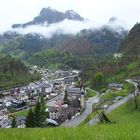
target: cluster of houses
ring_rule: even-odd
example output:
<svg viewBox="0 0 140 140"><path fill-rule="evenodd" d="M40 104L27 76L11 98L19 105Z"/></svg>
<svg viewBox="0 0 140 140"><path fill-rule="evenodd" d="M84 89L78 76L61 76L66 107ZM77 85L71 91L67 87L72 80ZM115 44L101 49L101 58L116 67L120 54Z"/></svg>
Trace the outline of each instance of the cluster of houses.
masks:
<svg viewBox="0 0 140 140"><path fill-rule="evenodd" d="M43 95L46 101L62 93L64 86L63 84L71 85L74 80L75 74L78 75L79 71L63 71L57 70L59 71L53 71L45 69L40 69L39 71L37 67L33 67L33 71L34 70L38 72L42 75L42 77L41 81L38 81L34 83L30 83L29 85L23 87L15 88L14 88L9 91L4 92L0 94L0 128L9 128L11 127L12 117L15 112L27 110L31 107L29 106L34 106L38 101L38 96ZM62 100L61 104L53 107L49 107L48 110L49 114L49 118L47 119L48 123L53 124L59 124L71 118L80 114L82 98L83 96L83 91L80 90L82 89L67 88L66 90L67 94L74 98L73 102L72 104L72 99L67 99L70 100L70 104L65 104ZM24 128L25 126L25 122L26 118L22 116L18 117L16 117L16 121L18 129L19 128ZM48 80L52 75L53 79L52 80ZM75 106L73 105L77 103L77 102L79 103ZM75 96L77 97L75 99L74 95ZM54 79L54 77L56 78L58 79ZM76 96L75 94L76 91Z"/></svg>
<svg viewBox="0 0 140 140"><path fill-rule="evenodd" d="M58 125L64 122L74 118L80 115L81 111L85 109L86 104L84 103L86 103L85 99L86 91L84 87L78 87L68 86L65 91L65 96L63 102L59 102L61 103L56 106L57 107L52 107L48 109L49 115L49 119L54 120L52 121L56 123L53 125Z"/></svg>
<svg viewBox="0 0 140 140"><path fill-rule="evenodd" d="M60 84L53 83L55 84L50 83L34 82L36 83L31 83L27 86L18 88L12 89L11 90L7 92L1 93L0 100L0 127L3 128L10 128L11 126L11 120L10 116L13 114L18 111L22 111L30 108L30 106L34 106L37 102L40 95L43 95L46 100L47 100L56 96L60 93L62 92L63 88L64 87ZM18 128L22 128L25 127L25 117L24 117L20 116L22 117L16 118L17 122L17 126Z"/></svg>

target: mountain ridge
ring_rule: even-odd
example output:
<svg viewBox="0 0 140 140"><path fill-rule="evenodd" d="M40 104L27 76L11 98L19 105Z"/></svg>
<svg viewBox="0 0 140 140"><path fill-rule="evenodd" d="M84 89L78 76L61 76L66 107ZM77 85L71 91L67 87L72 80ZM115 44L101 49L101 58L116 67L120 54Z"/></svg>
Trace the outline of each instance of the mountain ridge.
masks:
<svg viewBox="0 0 140 140"><path fill-rule="evenodd" d="M50 24L57 23L62 21L66 19L77 21L82 21L85 19L79 15L79 14L72 10L68 10L64 12L61 12L51 8L52 7L47 7L49 8L44 8L40 11L39 15L34 18L33 20L26 23L20 24L13 24L12 26L13 30L15 28L24 28L28 26L34 25L38 25L46 23L49 25Z"/></svg>

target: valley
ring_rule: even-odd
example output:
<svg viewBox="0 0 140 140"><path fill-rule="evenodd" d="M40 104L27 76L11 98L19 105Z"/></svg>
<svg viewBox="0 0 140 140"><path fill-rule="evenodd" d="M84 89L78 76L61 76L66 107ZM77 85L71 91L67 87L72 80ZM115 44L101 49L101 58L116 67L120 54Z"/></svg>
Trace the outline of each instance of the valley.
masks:
<svg viewBox="0 0 140 140"><path fill-rule="evenodd" d="M12 24L9 30L0 33L0 129L0 139L5 140L27 139L28 140L86 140L133 140L131 139L139 140L139 136L140 96L140 63L139 59L140 55L140 23L134 24L132 28L127 28L122 20L112 16L107 22L99 26L94 26L95 22L91 21L73 10L57 10L49 7L43 9L35 16L28 20L16 22Z"/></svg>

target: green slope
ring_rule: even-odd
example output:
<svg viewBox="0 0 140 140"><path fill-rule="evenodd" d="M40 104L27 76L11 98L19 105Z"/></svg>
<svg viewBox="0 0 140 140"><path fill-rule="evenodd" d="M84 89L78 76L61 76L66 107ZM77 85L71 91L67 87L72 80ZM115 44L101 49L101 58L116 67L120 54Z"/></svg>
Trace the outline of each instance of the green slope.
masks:
<svg viewBox="0 0 140 140"><path fill-rule="evenodd" d="M36 129L1 129L0 132L0 138L3 140L57 140L106 140L139 140L140 136L140 130L139 132L140 127L139 122L140 124L140 109L136 110L134 109L134 105L133 101L131 101L121 106L120 107L109 114L109 118L113 121L117 122L116 123L108 125L97 125L89 127L87 126L83 127L71 128L56 128Z"/></svg>
<svg viewBox="0 0 140 140"><path fill-rule="evenodd" d="M35 80L38 80L40 77L37 75L32 75L29 73L29 69L18 59L15 59L9 56L0 55L0 90L7 89L12 87L19 86L25 84L26 84Z"/></svg>

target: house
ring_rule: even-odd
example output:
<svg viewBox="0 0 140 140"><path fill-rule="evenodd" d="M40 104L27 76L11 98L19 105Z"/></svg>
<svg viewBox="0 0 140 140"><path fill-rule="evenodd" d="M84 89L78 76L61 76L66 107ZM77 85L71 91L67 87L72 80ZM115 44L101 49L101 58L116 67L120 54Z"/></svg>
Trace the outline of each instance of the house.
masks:
<svg viewBox="0 0 140 140"><path fill-rule="evenodd" d="M27 90L28 88L28 93L32 94L33 95L39 95L37 94L41 93L42 89L41 84L40 85L33 83L31 83L29 84Z"/></svg>
<svg viewBox="0 0 140 140"><path fill-rule="evenodd" d="M45 83L43 84L42 85L42 93L51 93L53 89L53 84L49 83Z"/></svg>
<svg viewBox="0 0 140 140"><path fill-rule="evenodd" d="M62 123L67 120L69 120L79 115L80 115L80 109L78 108L68 107L64 107L60 108L52 107L53 108L49 108L48 113L49 111L49 118L58 122L58 123Z"/></svg>
<svg viewBox="0 0 140 140"><path fill-rule="evenodd" d="M122 57L124 55L121 53L115 53L114 56L115 59L118 59Z"/></svg>
<svg viewBox="0 0 140 140"><path fill-rule="evenodd" d="M11 101L7 101L9 102L5 102L5 106L8 107L10 107L12 105Z"/></svg>
<svg viewBox="0 0 140 140"><path fill-rule="evenodd" d="M66 108L62 108L60 111L58 121L59 119L59 123L63 123L64 121L69 120L79 115L80 115L80 109L78 108L68 107Z"/></svg>
<svg viewBox="0 0 140 140"><path fill-rule="evenodd" d="M52 107L48 109L49 114L49 118L53 120L58 120L59 116L59 113L57 108L56 107Z"/></svg>
<svg viewBox="0 0 140 140"><path fill-rule="evenodd" d="M22 101L28 100L29 96L28 98L28 95L24 94L19 94L15 97L19 100Z"/></svg>
<svg viewBox="0 0 140 140"><path fill-rule="evenodd" d="M1 120L0 123L0 128L11 128L11 120Z"/></svg>
<svg viewBox="0 0 140 140"><path fill-rule="evenodd" d="M64 82L65 84L69 84L73 82L74 81L74 77L66 77L68 78L64 78Z"/></svg>
<svg viewBox="0 0 140 140"><path fill-rule="evenodd" d="M68 87L67 87L65 91L65 93L67 93L69 101L70 100L74 100L72 99L80 98L82 94L83 96L85 93L80 89L82 88Z"/></svg>
<svg viewBox="0 0 140 140"><path fill-rule="evenodd" d="M41 86L40 88L41 84L31 83L28 85L28 89L31 90L33 90L40 89L40 93L41 91Z"/></svg>
<svg viewBox="0 0 140 140"><path fill-rule="evenodd" d="M0 120L8 120L8 113L4 111L2 111L4 112L0 111Z"/></svg>
<svg viewBox="0 0 140 140"><path fill-rule="evenodd" d="M108 86L109 89L114 90L122 90L123 86L123 84L110 83Z"/></svg>
<svg viewBox="0 0 140 140"><path fill-rule="evenodd" d="M26 117L22 116L18 117L16 117L16 120L17 128L25 128L25 125Z"/></svg>
<svg viewBox="0 0 140 140"><path fill-rule="evenodd" d="M10 107L8 106L12 106L12 101L16 100L15 99L15 98L11 96L6 96L8 97L4 97L3 100L3 106Z"/></svg>
<svg viewBox="0 0 140 140"><path fill-rule="evenodd" d="M65 91L65 96L67 96L67 99L70 104L74 101L76 102L77 99L77 102L80 102L80 105L83 110L85 107L85 100L86 90L85 92L84 88L79 88L71 87L67 87Z"/></svg>
<svg viewBox="0 0 140 140"><path fill-rule="evenodd" d="M8 110L6 109L8 108L2 105L0 107L0 112L7 112Z"/></svg>

